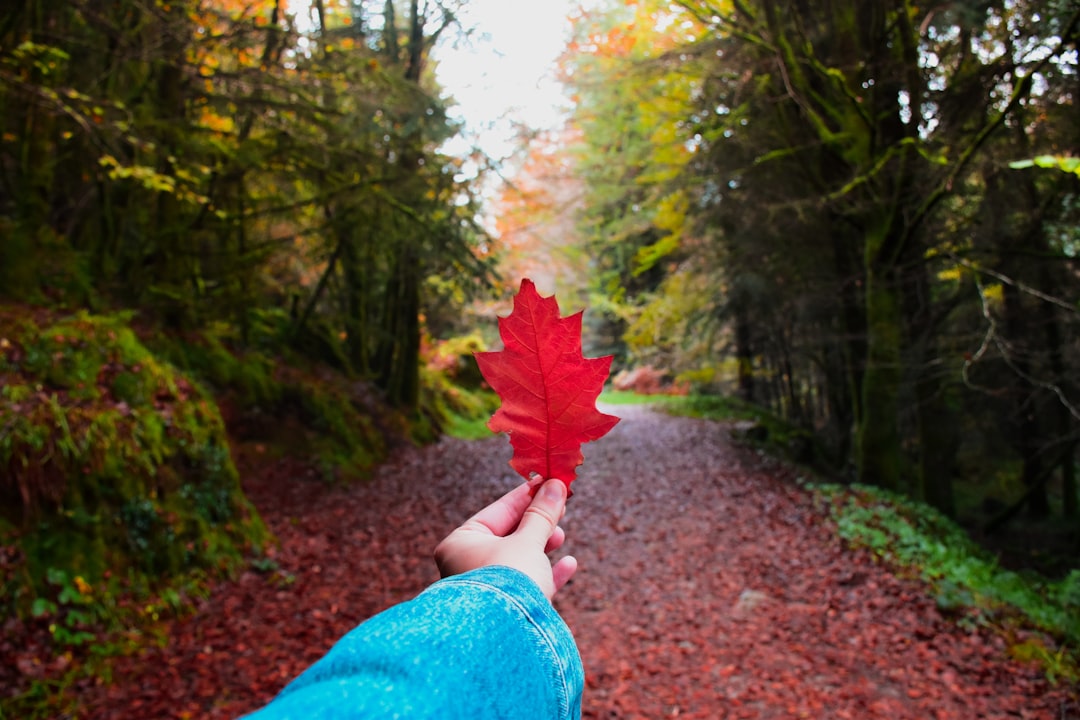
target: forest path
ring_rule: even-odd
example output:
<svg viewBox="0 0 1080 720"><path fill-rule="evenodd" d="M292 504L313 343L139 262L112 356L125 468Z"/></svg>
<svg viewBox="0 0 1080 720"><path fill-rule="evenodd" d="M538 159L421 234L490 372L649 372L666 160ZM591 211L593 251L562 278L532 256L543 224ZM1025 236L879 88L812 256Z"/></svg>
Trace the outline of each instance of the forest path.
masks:
<svg viewBox="0 0 1080 720"><path fill-rule="evenodd" d="M644 407L604 408L624 419L607 437L590 445L566 516L567 550L580 559L580 571L555 601L576 636L586 672L583 718L887 718L891 720L937 718L1080 718L1080 709L1064 688L1048 688L1039 670L1007 660L1003 640L982 629L964 629L941 616L923 586L876 565L868 554L844 549L806 493L787 480L782 467L732 444L726 424L667 416ZM251 570L217 588L192 617L168 624L169 644L119 661L113 685L77 687L90 718L230 718L260 706L358 622L396 602L411 598L437 577L430 555L435 543L467 516L519 482L507 465L510 449L504 436L478 442L445 440L432 447L400 450L372 482L339 487L298 479L289 463L262 463L244 486L281 543L272 556L277 569Z"/></svg>

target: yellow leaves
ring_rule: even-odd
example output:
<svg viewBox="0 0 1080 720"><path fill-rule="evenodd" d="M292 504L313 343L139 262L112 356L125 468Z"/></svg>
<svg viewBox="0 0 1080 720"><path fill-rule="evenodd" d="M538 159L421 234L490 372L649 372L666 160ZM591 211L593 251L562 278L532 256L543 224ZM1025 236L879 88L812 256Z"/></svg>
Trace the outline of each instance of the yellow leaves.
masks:
<svg viewBox="0 0 1080 720"><path fill-rule="evenodd" d="M226 117L218 114L210 110L205 110L200 119L200 124L205 128L223 134L231 133L235 128L234 120L230 117Z"/></svg>
<svg viewBox="0 0 1080 720"><path fill-rule="evenodd" d="M634 260L633 276L638 276L654 267L658 262L672 253L679 247L679 235L670 234L652 244L639 249L635 255Z"/></svg>
<svg viewBox="0 0 1080 720"><path fill-rule="evenodd" d="M195 192L187 185L197 180L195 174L188 169L180 168L174 171L174 176L157 172L154 168L143 165L123 165L113 155L105 154L98 161L99 165L104 168L110 180L130 180L151 191L174 194L180 200L197 204L206 204L210 200L205 196ZM207 170L204 166L199 166L198 171ZM179 181L185 181L182 185Z"/></svg>
<svg viewBox="0 0 1080 720"><path fill-rule="evenodd" d="M663 291L653 294L647 303L635 311L628 319L628 328L623 338L632 349L643 350L662 348L670 342L670 338L683 337L683 333L675 332L676 328L684 326L711 300L695 286L699 281L686 273L676 272L668 277L663 284Z"/></svg>
<svg viewBox="0 0 1080 720"><path fill-rule="evenodd" d="M657 202L652 224L657 228L667 233L656 242L639 249L634 257L633 268L633 275L637 276L651 269L660 261L674 253L679 247L686 223L689 203L683 191L677 191L662 198Z"/></svg>
<svg viewBox="0 0 1080 720"><path fill-rule="evenodd" d="M353 38L346 37L341 39L335 44L328 43L323 46L323 51L327 54L338 52L348 52L354 50L357 46ZM368 66L377 67L378 63L373 61L369 61Z"/></svg>
<svg viewBox="0 0 1080 720"><path fill-rule="evenodd" d="M100 166L105 169L108 177L113 180L122 179L133 179L149 189L157 191L171 192L175 187L175 179L169 176L158 174L153 168L138 165L124 166L112 155L104 154L98 161Z"/></svg>
<svg viewBox="0 0 1080 720"><path fill-rule="evenodd" d="M999 303L1003 301L1003 287L1001 283L994 283L982 287L981 293L984 299L995 303Z"/></svg>
<svg viewBox="0 0 1080 720"><path fill-rule="evenodd" d="M28 41L24 41L11 51L10 56L16 65L20 64L24 67L32 67L44 77L52 74L66 64L71 56L61 48L50 45Z"/></svg>
<svg viewBox="0 0 1080 720"><path fill-rule="evenodd" d="M654 224L658 228L673 234L681 233L685 224L687 213L689 209L689 202L684 192L679 190L663 198L658 204Z"/></svg>

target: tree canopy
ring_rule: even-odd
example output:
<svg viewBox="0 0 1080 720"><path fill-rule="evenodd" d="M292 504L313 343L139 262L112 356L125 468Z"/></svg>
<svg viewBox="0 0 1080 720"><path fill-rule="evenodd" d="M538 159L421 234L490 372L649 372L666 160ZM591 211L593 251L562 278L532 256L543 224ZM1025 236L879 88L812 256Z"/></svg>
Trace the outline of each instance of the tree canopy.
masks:
<svg viewBox="0 0 1080 720"><path fill-rule="evenodd" d="M1 14L0 101L4 109L0 197L0 291L12 298L64 298L73 303L114 303L137 308L150 320L172 329L191 329L222 321L233 323L246 343L255 314L275 307L290 313L289 330L297 344L340 346L332 355L347 371L375 378L394 404L416 407L421 317L441 318L489 281L489 265L482 257L475 190L460 174L460 160L441 154L439 145L455 132L430 68L429 53L441 34L456 28L453 2L327 3L317 0L299 17L281 0L188 1L168 3L12 3Z"/></svg>
<svg viewBox="0 0 1080 720"><path fill-rule="evenodd" d="M594 249L599 291L611 299L609 319L619 327L627 362L660 364L705 389L729 387L749 400L765 403L814 435L819 460L861 481L907 492L952 512L954 481L978 476L987 452L1015 459L1031 512L1046 514L1051 477L1067 513L1076 516L1077 367L1077 179L1075 168L1080 13L1073 4L1050 1L962 2L928 9L909 2L776 3L770 0L644 0L604 4L577 17L574 40L564 58L564 75L577 100L573 123L581 130L577 170L585 180L581 235Z"/></svg>

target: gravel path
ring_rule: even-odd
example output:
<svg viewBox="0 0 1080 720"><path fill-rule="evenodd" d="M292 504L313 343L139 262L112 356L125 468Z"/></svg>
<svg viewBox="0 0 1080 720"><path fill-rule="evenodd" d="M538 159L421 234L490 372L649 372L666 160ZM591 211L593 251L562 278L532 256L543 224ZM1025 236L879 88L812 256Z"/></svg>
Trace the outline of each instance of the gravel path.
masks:
<svg viewBox="0 0 1080 720"><path fill-rule="evenodd" d="M586 671L584 718L996 718L1080 719L1075 689L1048 687L1038 670L1007 660L1004 640L984 630L966 630L941 617L923 588L876 565L867 554L844 550L805 493L786 480L784 469L732 444L724 424L672 418L641 407L603 408L624 418L607 437L584 447L586 457L565 520L567 550L579 557L580 571L555 602L577 637ZM304 473L286 462L263 467L244 484L280 542L272 566L220 585L194 616L165 626L169 643L118 662L113 685L78 687L90 718L228 718L259 706L360 620L414 595L437 577L429 555L436 542L467 516L518 482L507 464L511 450L504 437L478 442L446 440L432 447L399 451L372 482L339 489L296 477Z"/></svg>

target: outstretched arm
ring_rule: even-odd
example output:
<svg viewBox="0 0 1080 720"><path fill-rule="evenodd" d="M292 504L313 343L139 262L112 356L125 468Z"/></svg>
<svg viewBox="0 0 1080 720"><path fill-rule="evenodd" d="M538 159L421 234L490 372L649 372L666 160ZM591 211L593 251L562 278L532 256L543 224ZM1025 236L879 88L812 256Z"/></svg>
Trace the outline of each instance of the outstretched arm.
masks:
<svg viewBox="0 0 1080 720"><path fill-rule="evenodd" d="M579 718L584 677L580 657L570 631L549 601L576 570L576 560L564 557L553 567L545 554L560 547L566 536L557 524L564 512L566 496L561 481L548 481L532 499L528 484L518 487L472 517L440 543L434 555L444 578L410 601L392 607L358 626L261 710L250 716L251 720L282 720L286 718L394 718L483 720L501 718Z"/></svg>

